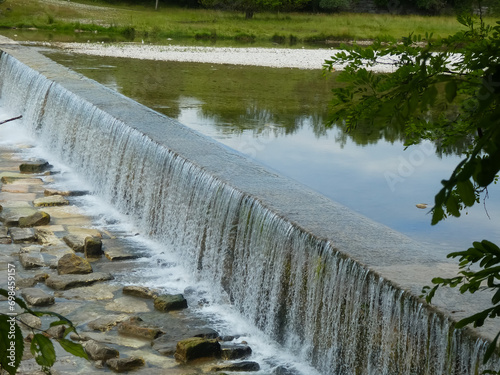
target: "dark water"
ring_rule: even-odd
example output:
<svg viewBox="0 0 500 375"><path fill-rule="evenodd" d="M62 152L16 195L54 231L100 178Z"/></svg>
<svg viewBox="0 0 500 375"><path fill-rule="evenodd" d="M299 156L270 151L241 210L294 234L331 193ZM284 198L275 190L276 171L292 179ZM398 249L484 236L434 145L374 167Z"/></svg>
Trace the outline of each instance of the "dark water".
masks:
<svg viewBox="0 0 500 375"><path fill-rule="evenodd" d="M470 246L472 241L485 239L500 243L500 232L497 224L500 216L500 190L495 186L491 188L485 205L476 205L460 218L451 218L433 227L427 209L419 209L414 205L426 202L430 207L443 179L449 177L460 158L452 153L448 155L437 154L434 145L427 143L404 149L402 129L385 127L359 129L352 133L345 133L341 126L326 128L330 91L334 81L324 78L321 71L170 62L159 62L65 54L49 50L43 52L53 59L168 116L241 152L261 163L304 184L360 213L425 243L438 243L445 253Z"/></svg>

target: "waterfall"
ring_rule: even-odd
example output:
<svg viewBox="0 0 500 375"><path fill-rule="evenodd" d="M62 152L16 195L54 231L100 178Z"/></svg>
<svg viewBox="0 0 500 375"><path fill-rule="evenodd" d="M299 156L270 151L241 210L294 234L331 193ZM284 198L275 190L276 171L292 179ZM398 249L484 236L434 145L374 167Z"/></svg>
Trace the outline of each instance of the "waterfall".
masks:
<svg viewBox="0 0 500 375"><path fill-rule="evenodd" d="M267 197L280 198L296 190L292 182L280 190L263 188L262 195L244 188L256 179L270 180L281 178L252 165L249 161L197 134L190 134L196 142L209 143L196 161L189 157L198 153L195 147L187 147L182 126L63 68L35 53L23 51L17 59L15 50L2 54L0 62L0 99L3 105L16 113L23 113L25 124L31 124L31 132L56 155L88 180L95 193L135 219L139 229L158 242L172 244L192 274L216 287L220 295L226 295L243 316L297 357L311 364L325 375L479 374L483 368L481 361L487 342L465 330L456 330L446 315L425 305L414 294L365 265L341 247L347 242L339 233L337 242L321 234L337 229L316 230L320 219L313 218L310 224L302 224L299 203L287 212L276 210ZM21 60L25 53L41 61L35 70ZM116 102L123 102L122 107L131 107L128 114L111 113ZM328 215L331 207L308 191L304 196L319 202ZM158 122L162 128L151 130L150 117ZM217 153L224 153L223 161L214 162ZM500 362L496 358L490 366L499 368ZM359 230L369 226L360 221ZM106 94L112 103L107 105ZM341 210L331 214L340 216Z"/></svg>

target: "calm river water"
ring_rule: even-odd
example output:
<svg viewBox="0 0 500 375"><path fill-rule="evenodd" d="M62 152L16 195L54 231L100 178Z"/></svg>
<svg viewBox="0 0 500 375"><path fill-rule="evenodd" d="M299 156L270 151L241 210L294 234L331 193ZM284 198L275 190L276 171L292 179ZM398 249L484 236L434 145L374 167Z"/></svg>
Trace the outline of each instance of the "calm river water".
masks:
<svg viewBox="0 0 500 375"><path fill-rule="evenodd" d="M190 63L165 62L72 55L52 50L43 50L47 56L153 109L176 119L187 126L245 154L263 164L308 186L326 196L349 207L354 210L424 243L437 244L444 254L469 247L472 241L487 239L500 244L500 232L498 224L500 216L500 190L497 186L491 187L485 204L476 205L460 218L450 218L436 226L430 226L429 209L418 209L415 204L426 203L432 206L434 196L440 188L440 181L449 176L460 159L457 155L437 154L433 144L427 143L404 149L404 137L400 129L384 127L373 129L359 129L353 133L345 133L341 126L325 127L333 80L325 78L320 70L314 71Z"/></svg>

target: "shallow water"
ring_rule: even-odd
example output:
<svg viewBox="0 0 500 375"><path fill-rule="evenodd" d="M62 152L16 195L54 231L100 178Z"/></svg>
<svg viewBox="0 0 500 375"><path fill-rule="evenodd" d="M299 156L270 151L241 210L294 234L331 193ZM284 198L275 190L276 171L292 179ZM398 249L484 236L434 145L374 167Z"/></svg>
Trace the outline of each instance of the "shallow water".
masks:
<svg viewBox="0 0 500 375"><path fill-rule="evenodd" d="M45 54L57 61L168 116L245 154L263 164L302 183L368 217L425 243L437 243L445 254L452 250L466 248L474 241L486 238L500 243L500 232L496 224L500 215L500 191L497 186L491 187L485 204L476 205L459 219L451 218L434 227L430 225L429 210L415 208L417 203L427 203L431 208L434 196L440 188L440 180L449 176L460 159L454 155L437 155L433 144L426 143L404 150L402 133L396 128L363 129L347 134L340 127L326 128L324 124L328 117L328 104L333 81L325 79L320 70L315 71L172 62L160 62L64 54L46 49Z"/></svg>

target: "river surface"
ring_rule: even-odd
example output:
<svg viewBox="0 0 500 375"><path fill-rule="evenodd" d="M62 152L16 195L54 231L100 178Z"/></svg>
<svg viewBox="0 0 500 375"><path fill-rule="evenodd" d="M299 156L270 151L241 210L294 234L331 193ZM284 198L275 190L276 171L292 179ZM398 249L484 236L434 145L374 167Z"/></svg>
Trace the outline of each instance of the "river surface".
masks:
<svg viewBox="0 0 500 375"><path fill-rule="evenodd" d="M375 129L361 129L347 134L341 126L326 127L333 80L325 78L320 70L287 69L194 63L150 61L71 54L45 48L42 52L51 58L153 109L176 119L185 125L247 155L259 163L294 179L368 217L433 247L437 244L444 254L469 247L472 241L487 239L500 243L500 232L497 225L500 215L500 189L496 186L489 188L489 198L467 211L459 218L450 218L436 226L431 226L429 210L440 187L440 181L448 177L461 159L456 154L437 153L433 144L425 143L405 149L403 133L398 129L383 127ZM428 209L418 209L415 204L428 203Z"/></svg>

